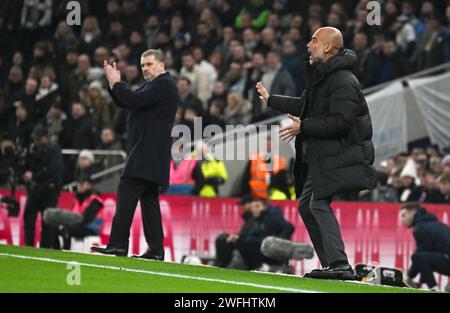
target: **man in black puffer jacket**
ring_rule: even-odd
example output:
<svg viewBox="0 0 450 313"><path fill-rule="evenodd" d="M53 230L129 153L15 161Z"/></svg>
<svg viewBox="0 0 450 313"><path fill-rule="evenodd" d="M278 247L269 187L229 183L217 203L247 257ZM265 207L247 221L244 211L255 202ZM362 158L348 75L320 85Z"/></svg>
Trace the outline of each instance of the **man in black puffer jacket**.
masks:
<svg viewBox="0 0 450 313"><path fill-rule="evenodd" d="M296 156L294 171L296 182L296 194L299 200L299 212L304 222L322 266L333 277L334 273L352 273L345 250L339 227L330 205L334 195L346 192L375 188L376 184L376 172L372 166L374 158L374 147L372 141L372 126L367 104L360 90L359 82L351 70L356 60L355 52L343 48L342 34L336 28L324 27L317 30L308 44L309 60L306 65L306 88L300 98L277 95L270 95L260 82L256 86L262 100L267 102L268 106L277 111L285 113L293 120L292 124L280 130L280 138L288 142L295 138Z"/></svg>
<svg viewBox="0 0 450 313"><path fill-rule="evenodd" d="M408 272L406 283L412 287L420 287L421 283L427 284L428 288L432 290L437 290L437 284L433 272L437 272L450 277L450 230L449 226L438 221L436 216L428 212L417 203L413 202L403 205L401 211L401 217L404 227L413 228L413 235L416 242L416 249L411 258L411 266ZM420 283L417 283L412 280L420 273Z"/></svg>

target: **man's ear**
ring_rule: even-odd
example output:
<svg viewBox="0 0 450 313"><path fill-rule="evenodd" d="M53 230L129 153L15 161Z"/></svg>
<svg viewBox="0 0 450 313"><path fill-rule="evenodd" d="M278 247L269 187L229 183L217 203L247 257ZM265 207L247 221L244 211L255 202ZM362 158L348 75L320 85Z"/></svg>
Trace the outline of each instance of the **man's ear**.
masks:
<svg viewBox="0 0 450 313"><path fill-rule="evenodd" d="M328 43L324 45L324 53L328 54L332 52L331 51L333 48L332 44L330 43Z"/></svg>

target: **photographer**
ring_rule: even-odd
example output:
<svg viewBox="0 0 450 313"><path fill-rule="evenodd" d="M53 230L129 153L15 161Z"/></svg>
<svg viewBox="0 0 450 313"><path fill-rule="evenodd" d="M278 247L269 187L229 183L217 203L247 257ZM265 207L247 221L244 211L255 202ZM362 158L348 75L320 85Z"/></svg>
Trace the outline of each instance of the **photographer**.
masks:
<svg viewBox="0 0 450 313"><path fill-rule="evenodd" d="M99 234L103 220L102 221L101 212L104 206L103 201L98 192L93 187L93 182L89 175L80 175L77 180L77 190L75 196L75 201L71 211L64 210L56 208L51 208L46 210L43 215L44 221L48 227L53 227L52 234L62 235L65 250L71 250L71 238L83 238L89 236L96 236ZM55 248L59 248L59 242L55 242L56 244Z"/></svg>
<svg viewBox="0 0 450 313"><path fill-rule="evenodd" d="M26 150L23 173L22 177L27 187L28 195L24 213L24 220L25 242L27 246L34 246L35 224L38 212L42 212L47 208L56 206L61 186L62 160L62 156L60 148L57 144L50 144L49 141L47 128L39 125L34 128L32 135L33 142ZM45 248L49 248L54 246L53 239L55 237L50 228L42 221L42 230L40 247Z"/></svg>

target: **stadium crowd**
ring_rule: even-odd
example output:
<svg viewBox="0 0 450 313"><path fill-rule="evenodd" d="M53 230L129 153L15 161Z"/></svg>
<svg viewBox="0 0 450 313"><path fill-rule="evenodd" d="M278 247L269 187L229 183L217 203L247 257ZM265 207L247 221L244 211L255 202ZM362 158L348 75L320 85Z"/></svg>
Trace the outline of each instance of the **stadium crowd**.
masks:
<svg viewBox="0 0 450 313"><path fill-rule="evenodd" d="M253 0L249 1L219 0L212 1L152 0L118 0L96 1L80 0L82 15L81 26L68 26L66 1L6 1L0 2L0 140L2 148L13 145L17 154L31 144L33 128L38 124L47 127L50 142L58 144L61 148L82 150L78 157L64 158L63 183L71 182L84 173L90 174L122 162L118 156L93 157L92 149L121 150L126 148L126 112L113 104L102 69L104 59L116 62L126 84L135 90L143 82L140 70L140 54L147 49L161 49L165 56L166 69L175 77L182 102L175 121L193 128L194 117L203 117L203 125L249 124L276 115L259 100L254 85L261 80L271 93L299 96L305 87L303 58L307 55L306 44L317 28L328 25L338 28L344 35L345 46L354 50L358 57L355 73L365 88L450 61L450 5L445 1L403 1L385 0L382 5L382 22L380 26L367 25L367 1L330 1ZM414 149L410 155L402 154L387 160L379 173L379 188L373 192L342 196L346 200L397 201L423 200L433 202L450 202L450 152L430 147L425 150ZM8 163L2 153L2 183L6 182ZM222 169L221 179L209 179L215 189L227 179ZM204 184L194 189L201 195Z"/></svg>

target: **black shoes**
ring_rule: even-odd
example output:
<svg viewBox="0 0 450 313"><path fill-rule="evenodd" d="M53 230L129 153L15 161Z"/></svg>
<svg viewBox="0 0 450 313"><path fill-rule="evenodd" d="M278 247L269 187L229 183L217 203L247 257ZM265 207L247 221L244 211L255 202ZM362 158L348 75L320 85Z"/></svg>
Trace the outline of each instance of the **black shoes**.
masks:
<svg viewBox="0 0 450 313"><path fill-rule="evenodd" d="M354 274L352 267L348 264L342 264L344 265L331 266L326 269L325 272L330 273L349 273Z"/></svg>
<svg viewBox="0 0 450 313"><path fill-rule="evenodd" d="M149 250L144 253L145 254L139 255L133 255L133 258L138 258L150 260L163 261L164 261L164 254L157 254Z"/></svg>
<svg viewBox="0 0 450 313"><path fill-rule="evenodd" d="M127 256L127 254L128 254L126 249L109 246L108 246L105 248L94 246L92 246L91 249L92 251L97 252L102 254L120 256Z"/></svg>
<svg viewBox="0 0 450 313"><path fill-rule="evenodd" d="M353 271L351 265L347 264L341 264L339 265L331 266L320 269L316 269L311 272L304 275L304 277L309 278L327 279L348 280L356 280L357 278Z"/></svg>

